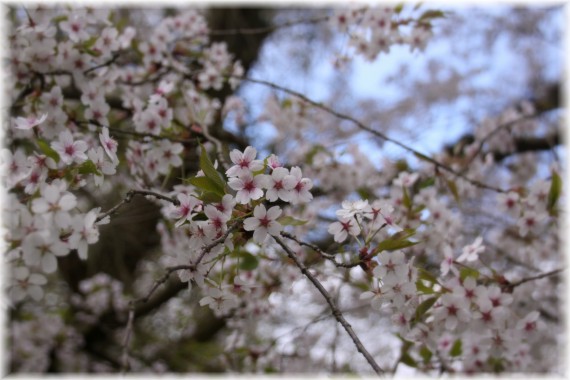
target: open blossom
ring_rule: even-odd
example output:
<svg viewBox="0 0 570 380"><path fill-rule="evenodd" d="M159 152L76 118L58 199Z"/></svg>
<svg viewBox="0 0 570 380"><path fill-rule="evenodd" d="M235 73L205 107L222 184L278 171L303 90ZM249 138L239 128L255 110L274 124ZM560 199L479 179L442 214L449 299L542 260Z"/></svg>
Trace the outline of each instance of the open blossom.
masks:
<svg viewBox="0 0 570 380"><path fill-rule="evenodd" d="M230 168L225 172L228 177L234 177L238 176L263 169L263 161L255 159L257 154L256 149L250 146L248 146L243 153L236 149L230 152L230 159L235 165Z"/></svg>
<svg viewBox="0 0 570 380"><path fill-rule="evenodd" d="M290 176L289 172L286 168L280 167L276 167L271 174L267 176L267 186L266 199L271 202L274 202L280 199L286 202L288 202L291 196L291 191L295 185L295 181L294 177Z"/></svg>
<svg viewBox="0 0 570 380"><path fill-rule="evenodd" d="M13 120L13 124L14 128L24 130L29 130L45 121L48 115L47 112L40 117L38 118L34 116L26 117L28 118L22 117L17 117Z"/></svg>
<svg viewBox="0 0 570 380"><path fill-rule="evenodd" d="M268 211L262 203L261 205L256 206L254 210L253 216L244 220L244 229L248 231L254 231L253 238L254 241L261 244L266 238L267 234L274 235L279 234L283 228L281 224L276 219L281 215L282 211L278 206L273 206Z"/></svg>
<svg viewBox="0 0 570 380"><path fill-rule="evenodd" d="M419 175L418 173L413 173L411 174L407 172L401 172L398 177L392 183L396 186L409 187L413 185L416 181L418 179Z"/></svg>
<svg viewBox="0 0 570 380"><path fill-rule="evenodd" d="M457 259L458 262L468 261L470 262L478 260L478 255L485 250L485 246L482 243L482 237L478 237L473 243L464 247L461 255Z"/></svg>
<svg viewBox="0 0 570 380"><path fill-rule="evenodd" d="M57 183L52 183L50 184L43 184L40 189L41 197L34 199L32 203L32 211L37 214L43 214L53 218L56 225L61 228L68 228L71 224L71 216L68 212L76 206L77 202L76 197L72 194L66 191L64 182L62 187Z"/></svg>
<svg viewBox="0 0 570 380"><path fill-rule="evenodd" d="M187 194L182 193L177 195L177 198L180 203L174 210L171 215L175 219L179 220L175 223L175 227L179 227L186 221L191 221L194 215L192 212L201 202L195 197Z"/></svg>
<svg viewBox="0 0 570 380"><path fill-rule="evenodd" d="M354 218L348 218L340 217L339 221L331 223L328 228L328 232L334 235L334 241L340 243L347 239L348 234L356 236L360 233L360 228L356 222Z"/></svg>
<svg viewBox="0 0 570 380"><path fill-rule="evenodd" d="M235 198L238 203L245 204L252 200L257 200L263 196L263 192L262 188L264 188L266 183L266 175L258 175L254 177L251 173L246 172L238 177L230 178L228 182L229 187L237 191Z"/></svg>
<svg viewBox="0 0 570 380"><path fill-rule="evenodd" d="M38 301L43 298L44 291L43 293L42 285L46 285L47 281L46 277L38 273L30 273L30 270L26 267L17 267L12 270L12 280L13 284L10 290L10 298L16 302L23 300L26 296L30 296L34 300Z"/></svg>
<svg viewBox="0 0 570 380"><path fill-rule="evenodd" d="M200 306L204 306L207 305L218 314L224 314L231 310L239 305L239 301L237 296L228 290L224 288L221 289L216 287L207 287L205 290L207 295L199 301Z"/></svg>
<svg viewBox="0 0 570 380"><path fill-rule="evenodd" d="M370 211L370 207L367 200L363 200L351 201L346 200L342 202L342 209L336 211L336 216L348 218L358 214L359 215L366 214Z"/></svg>
<svg viewBox="0 0 570 380"><path fill-rule="evenodd" d="M87 156L85 152L88 147L86 142L81 140L74 141L72 134L69 130L63 130L59 135L59 141L55 141L51 143L51 147L58 153L62 162L66 164L70 164L73 162L81 163L87 160Z"/></svg>
<svg viewBox="0 0 570 380"><path fill-rule="evenodd" d="M99 239L99 231L95 222L101 208L96 208L83 215L77 215L74 217L73 232L69 239L69 244L71 248L77 249L78 255L83 260L87 259L87 253L88 245L96 243Z"/></svg>
<svg viewBox="0 0 570 380"><path fill-rule="evenodd" d="M291 167L290 175L294 178L294 185L291 191L290 202L291 204L306 203L313 199L313 197L309 190L312 188L313 184L310 178L302 178L302 173L300 167Z"/></svg>
<svg viewBox="0 0 570 380"><path fill-rule="evenodd" d="M99 139L103 148L113 163L117 163L119 161L117 155L117 150L118 144L115 140L110 137L108 128L105 126L99 136Z"/></svg>

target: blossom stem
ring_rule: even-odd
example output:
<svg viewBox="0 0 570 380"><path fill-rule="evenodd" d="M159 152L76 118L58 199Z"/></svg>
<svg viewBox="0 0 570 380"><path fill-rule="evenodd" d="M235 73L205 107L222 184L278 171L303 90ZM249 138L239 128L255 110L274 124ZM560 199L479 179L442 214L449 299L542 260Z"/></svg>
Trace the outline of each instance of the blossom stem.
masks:
<svg viewBox="0 0 570 380"><path fill-rule="evenodd" d="M382 374L384 372L363 345L349 323L347 322L342 313L337 307L331 296L319 281L317 280L297 257L293 251L284 243L282 239L277 236L272 235L276 241L284 250L289 258L294 261L296 265L300 270L313 284L326 300L329 305L333 315L349 335L356 346L358 351L362 354L370 365L378 375Z"/></svg>

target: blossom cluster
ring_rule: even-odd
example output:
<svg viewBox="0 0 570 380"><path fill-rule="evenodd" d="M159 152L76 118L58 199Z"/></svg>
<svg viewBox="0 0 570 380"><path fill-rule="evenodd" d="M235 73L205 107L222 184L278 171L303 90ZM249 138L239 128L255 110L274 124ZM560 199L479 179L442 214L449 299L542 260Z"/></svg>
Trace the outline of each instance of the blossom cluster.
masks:
<svg viewBox="0 0 570 380"><path fill-rule="evenodd" d="M234 241L247 233L253 233L250 238L257 244L263 245L271 235L278 235L284 228L279 219L283 211L280 205L287 203L294 205L309 202L312 198L310 191L313 182L308 178L304 178L299 167L288 169L282 166L277 156L272 155L263 160L257 159L257 150L249 145L243 152L236 149L229 153L233 165L226 170L228 193L219 196L219 201L205 201L203 196L212 179L221 180L222 178L213 165L203 167L195 181L191 180L192 185L177 187L175 195L179 205L165 207L164 212L170 218L176 220L173 231L168 232L165 225L161 230L164 251L172 258L170 265L188 265L194 268L181 270L178 274L181 280L205 289L207 295L199 302L204 305L208 305L217 312L223 314L237 306L236 289L242 291L245 284L239 276L235 276L233 284L217 284L208 278L208 273L213 270L215 264L224 254L240 248L235 246ZM243 231L236 234L228 229L237 222L242 223ZM278 204L268 208L263 201ZM188 256L188 248L194 253ZM216 245L218 238L223 240ZM264 174L267 169L270 173Z"/></svg>
<svg viewBox="0 0 570 380"><path fill-rule="evenodd" d="M356 54L361 55L367 60L374 61L380 53L389 53L391 46L396 45L409 45L412 50L416 49L423 51L432 35L431 27L431 20L438 17L443 17L443 13L425 13L416 18L406 18L401 15L402 11L402 6L375 6L371 7L354 7L348 9L342 8L336 10L330 20L331 25L339 31L349 35L349 44L354 50ZM414 23L409 32L403 32L410 23L412 19ZM340 59L339 63L347 57L345 56Z"/></svg>

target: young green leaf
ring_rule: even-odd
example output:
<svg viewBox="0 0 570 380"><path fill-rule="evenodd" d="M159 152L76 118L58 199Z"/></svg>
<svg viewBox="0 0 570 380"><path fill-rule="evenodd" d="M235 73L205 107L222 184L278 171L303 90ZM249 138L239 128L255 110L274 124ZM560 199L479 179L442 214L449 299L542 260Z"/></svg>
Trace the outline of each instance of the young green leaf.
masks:
<svg viewBox="0 0 570 380"><path fill-rule="evenodd" d="M449 353L451 357L456 357L461 355L462 353L462 343L461 339L457 339L454 343Z"/></svg>
<svg viewBox="0 0 570 380"><path fill-rule="evenodd" d="M80 174L85 175L90 174L101 175L101 174L94 163L90 160L87 160L80 165L78 169L79 173Z"/></svg>
<svg viewBox="0 0 570 380"><path fill-rule="evenodd" d="M308 221L301 220L294 218L290 216L283 216L277 219L277 220L280 224L284 226L287 225L298 226L306 224Z"/></svg>
<svg viewBox="0 0 570 380"><path fill-rule="evenodd" d="M560 177L557 172L553 171L552 176L551 186L549 191L547 203L547 209L551 212L553 212L557 201L561 195L562 187L562 181Z"/></svg>
<svg viewBox="0 0 570 380"><path fill-rule="evenodd" d="M47 142L41 139L38 139L37 142L39 147L43 154L47 155L46 156L51 158L57 163L59 162L60 158L59 154L54 150L53 150Z"/></svg>
<svg viewBox="0 0 570 380"><path fill-rule="evenodd" d="M240 254L240 261L239 268L245 270L252 270L256 269L259 263L259 260L253 255L248 252L244 251L243 250Z"/></svg>
<svg viewBox="0 0 570 380"><path fill-rule="evenodd" d="M207 154L206 149L201 144L200 166L205 176L213 181L221 192L224 192L225 185L226 185L219 172L215 168Z"/></svg>

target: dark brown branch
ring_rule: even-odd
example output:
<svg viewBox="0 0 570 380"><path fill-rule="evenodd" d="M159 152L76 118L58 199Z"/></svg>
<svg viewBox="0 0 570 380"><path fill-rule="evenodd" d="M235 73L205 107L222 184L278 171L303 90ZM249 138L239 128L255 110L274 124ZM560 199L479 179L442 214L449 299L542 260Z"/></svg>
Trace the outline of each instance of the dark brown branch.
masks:
<svg viewBox="0 0 570 380"><path fill-rule="evenodd" d="M515 147L513 152L509 152L505 153L501 152L492 152L495 161L498 162L512 155L517 154L528 152L532 152L543 151L549 150L561 144L562 143L560 133L557 132L553 134L545 137L521 137L514 140Z"/></svg>
<svg viewBox="0 0 570 380"><path fill-rule="evenodd" d="M130 202L135 195L152 196L159 199L167 201L177 206L179 205L179 200L157 193L151 191L143 190L129 190L126 195L124 199L119 203L106 212L99 215L95 221L96 222L100 221L106 217L114 213L124 205Z"/></svg>
<svg viewBox="0 0 570 380"><path fill-rule="evenodd" d="M313 284L325 299L329 305L333 315L349 335L360 353L362 354L370 365L378 375L382 374L384 372L363 345L349 323L348 323L330 295L322 285L299 260L293 251L277 236L272 235L278 244L283 248L287 255L296 265L300 270Z"/></svg>
<svg viewBox="0 0 570 380"><path fill-rule="evenodd" d="M272 32L281 29L302 24L317 23L327 21L331 17L327 16L322 16L310 19L304 20L296 20L285 22L281 24L266 27L252 28L240 28L236 29L216 30L212 30L208 33L212 36L220 36L242 34L263 34Z"/></svg>
<svg viewBox="0 0 570 380"><path fill-rule="evenodd" d="M337 262L334 255L327 253L322 250L317 246L310 243L304 242L298 239L294 236L290 234L285 232L281 232L281 235L286 238L294 241L298 243L299 245L308 247L315 251L324 258L332 262L336 267L351 268L355 267L363 263L362 261L351 263L341 263Z"/></svg>
<svg viewBox="0 0 570 380"><path fill-rule="evenodd" d="M558 274L565 270L565 268L561 268L552 271L543 273L538 275L525 278L522 279L518 281L509 283L507 286L510 290L524 283L548 277L557 275Z"/></svg>

